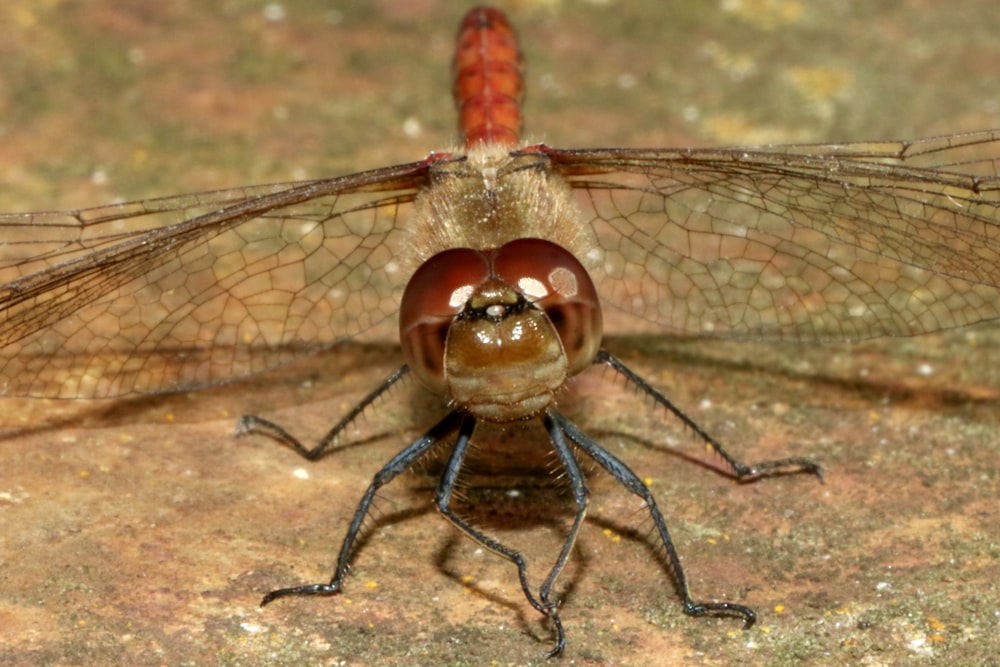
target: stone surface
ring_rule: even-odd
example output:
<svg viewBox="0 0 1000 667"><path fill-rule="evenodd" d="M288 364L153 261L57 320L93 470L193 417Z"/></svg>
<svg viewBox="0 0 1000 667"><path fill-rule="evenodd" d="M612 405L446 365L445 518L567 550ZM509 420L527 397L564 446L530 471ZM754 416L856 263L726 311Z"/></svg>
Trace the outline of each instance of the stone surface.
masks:
<svg viewBox="0 0 1000 667"><path fill-rule="evenodd" d="M759 626L742 633L734 622L685 618L643 538L650 528L640 505L603 477L594 478L591 517L563 583L568 664L996 664L1000 610L998 333L982 329L848 346L785 346L646 338L610 340L607 344L747 462L800 454L824 463L827 483L792 477L742 487L674 453L701 454L685 431L597 368L578 380L579 399L566 410L648 480L668 518L695 597L735 600L759 611ZM0 616L2 665L187 664L257 665L541 664L551 636L519 592L513 567L463 540L429 508L434 480L410 475L378 503L385 524L365 542L343 597L280 601L260 611L258 598L271 588L328 579L349 517L374 470L434 421L441 407L409 387L392 394L360 423L357 438L369 442L310 464L264 438L232 439L235 419L244 412L264 413L309 440L318 437L400 361L390 345L347 348L265 376L191 394L103 403L9 399L0 402ZM318 10L309 3L204 5L13 2L4 5L0 45L0 203L5 210L41 210L243 184L327 175L418 158L449 143L454 122L448 98L448 58L461 9L444 2L418 2L394 18L390 2ZM799 2L702 3L680 15L667 3L519 3L512 15L528 52L529 136L559 146L712 144L895 138L1000 126L998 18L987 1L947 4L913 1L888 5L862 3L824 10ZM519 497L483 495L478 520L527 553L537 579L556 553L562 518L552 513L551 495L528 478ZM484 452L501 451L528 432L483 444Z"/></svg>

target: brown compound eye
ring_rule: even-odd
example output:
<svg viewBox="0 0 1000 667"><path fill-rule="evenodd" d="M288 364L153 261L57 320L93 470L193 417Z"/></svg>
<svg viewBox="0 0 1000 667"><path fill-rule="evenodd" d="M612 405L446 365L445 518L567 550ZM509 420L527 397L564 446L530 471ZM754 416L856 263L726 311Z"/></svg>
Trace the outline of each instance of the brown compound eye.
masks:
<svg viewBox="0 0 1000 667"><path fill-rule="evenodd" d="M401 300L399 321L401 346L405 361L420 381L430 389L445 394L444 359L447 334L454 317L462 310L475 288L490 276L489 260L483 252L465 248L445 250L433 256L422 264L412 276L405 289Z"/></svg>
<svg viewBox="0 0 1000 667"><path fill-rule="evenodd" d="M602 314L595 286L585 268L569 251L554 243L542 239L528 238L507 243L492 254L493 273L515 288L537 307L544 311L558 333L567 358L567 370L570 375L579 372L591 363L601 344L602 328Z"/></svg>

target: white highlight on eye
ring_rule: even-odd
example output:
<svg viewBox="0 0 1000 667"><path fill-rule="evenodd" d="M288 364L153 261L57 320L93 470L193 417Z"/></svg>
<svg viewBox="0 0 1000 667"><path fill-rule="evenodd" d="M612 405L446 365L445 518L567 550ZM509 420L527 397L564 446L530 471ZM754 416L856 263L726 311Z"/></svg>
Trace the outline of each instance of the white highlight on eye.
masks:
<svg viewBox="0 0 1000 667"><path fill-rule="evenodd" d="M577 278L572 271L564 267L557 267L548 276L550 282L553 286L558 294L564 297L572 297L577 295L579 288Z"/></svg>
<svg viewBox="0 0 1000 667"><path fill-rule="evenodd" d="M529 277L521 277L517 283L519 291L526 296L536 300L545 297L548 293L546 286L542 282L535 278Z"/></svg>
<svg viewBox="0 0 1000 667"><path fill-rule="evenodd" d="M464 305L470 298L474 290L474 286L470 284L466 284L455 289L452 292L449 299L449 306L456 309Z"/></svg>

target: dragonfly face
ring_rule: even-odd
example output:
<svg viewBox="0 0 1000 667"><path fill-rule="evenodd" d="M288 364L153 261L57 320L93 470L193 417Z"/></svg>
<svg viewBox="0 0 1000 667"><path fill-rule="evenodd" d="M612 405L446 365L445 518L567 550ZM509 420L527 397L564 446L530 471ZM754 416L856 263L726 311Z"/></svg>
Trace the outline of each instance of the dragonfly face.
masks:
<svg viewBox="0 0 1000 667"><path fill-rule="evenodd" d="M590 366L600 346L601 313L596 292L583 266L559 245L540 239L518 239L487 253L470 249L454 249L437 254L420 267L409 282L402 301L400 325L404 359L424 385L451 398L455 404L486 420L504 422L535 416L554 402L554 395L570 376Z"/></svg>

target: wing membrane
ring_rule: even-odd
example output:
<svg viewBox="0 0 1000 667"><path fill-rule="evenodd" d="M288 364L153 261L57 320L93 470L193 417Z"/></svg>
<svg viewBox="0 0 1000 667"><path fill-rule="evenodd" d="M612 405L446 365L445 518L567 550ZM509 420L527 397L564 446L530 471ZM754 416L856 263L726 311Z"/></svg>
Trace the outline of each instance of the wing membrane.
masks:
<svg viewBox="0 0 1000 667"><path fill-rule="evenodd" d="M1000 135L984 132L905 142L712 149L655 150L526 148L547 153L554 173L570 181L597 240L594 278L606 303L674 332L803 341L850 340L883 335L912 335L1000 318L1000 215ZM403 222L411 202L430 179L431 159L339 178L228 190L66 212L0 215L0 378L3 394L57 397L105 397L193 388L264 370L354 336L393 338L399 297L407 279L398 266Z"/></svg>
<svg viewBox="0 0 1000 667"><path fill-rule="evenodd" d="M394 274L393 247L399 217L425 179L426 164L415 163L335 179L207 193L68 212L0 216L0 312L0 361L4 394L56 397L105 397L197 387L260 371L366 331L386 336L405 280Z"/></svg>
<svg viewBox="0 0 1000 667"><path fill-rule="evenodd" d="M1000 139L994 131L905 142L688 150L638 150L606 149L550 152L555 170L571 180L604 252L596 278L601 295L611 304L673 331L774 339L815 340L853 340L882 335L912 335L1000 318L1000 180L998 174Z"/></svg>

